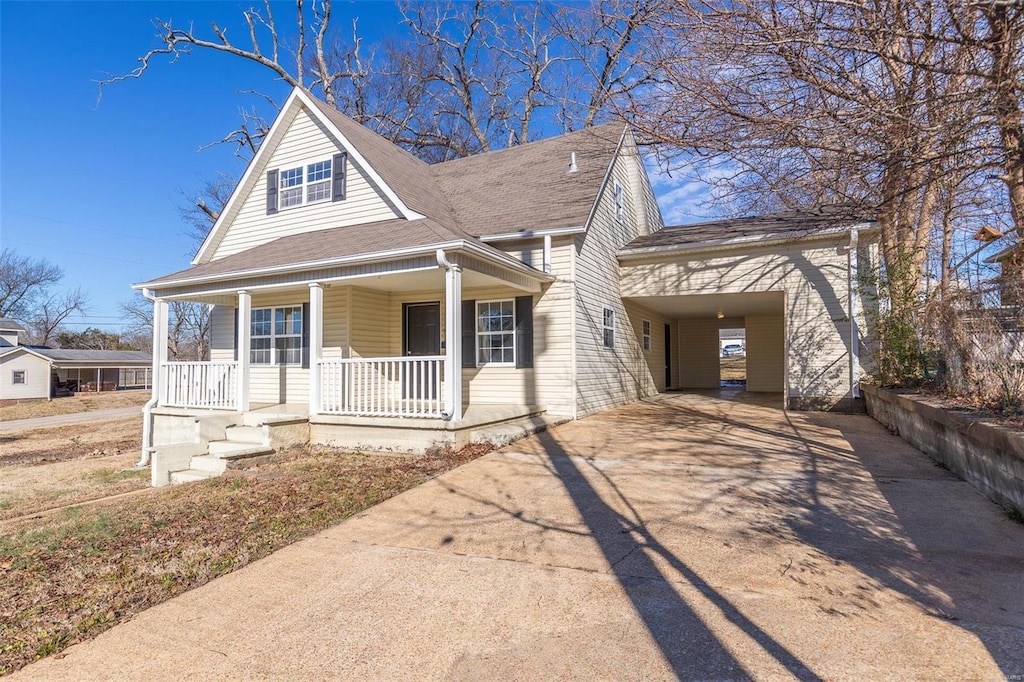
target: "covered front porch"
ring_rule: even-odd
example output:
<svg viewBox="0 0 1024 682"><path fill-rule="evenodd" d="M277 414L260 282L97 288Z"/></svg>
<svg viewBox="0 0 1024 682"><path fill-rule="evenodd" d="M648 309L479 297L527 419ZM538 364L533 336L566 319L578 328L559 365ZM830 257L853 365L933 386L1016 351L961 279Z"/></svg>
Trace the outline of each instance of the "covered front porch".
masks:
<svg viewBox="0 0 1024 682"><path fill-rule="evenodd" d="M504 264L462 252L437 251L429 255L319 272L296 272L270 277L247 277L166 289L154 301L154 390L156 409L195 412L210 411L244 413L281 404L294 413L301 408L311 422L330 423L328 418L385 420L410 419L460 423L470 405L517 405L530 414L538 407L532 389L532 303L552 278L511 258ZM210 360L172 363L167 358L168 303L179 299L212 305L212 331Z"/></svg>

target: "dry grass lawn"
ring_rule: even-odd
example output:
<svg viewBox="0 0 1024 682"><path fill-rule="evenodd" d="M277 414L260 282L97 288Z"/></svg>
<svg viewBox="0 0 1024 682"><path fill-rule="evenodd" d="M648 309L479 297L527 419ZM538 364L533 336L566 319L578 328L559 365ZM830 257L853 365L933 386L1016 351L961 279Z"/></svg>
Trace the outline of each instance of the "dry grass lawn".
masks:
<svg viewBox="0 0 1024 682"><path fill-rule="evenodd" d="M51 401L41 400L0 407L0 422L110 409L115 409L144 405L152 394L147 390L127 390L96 393L78 393L73 396L55 398Z"/></svg>
<svg viewBox="0 0 1024 682"><path fill-rule="evenodd" d="M0 526L0 674L9 672L96 635L140 611L258 559L488 451L486 446L475 446L456 453L441 452L420 457L350 454L336 450L296 448L282 454L281 461L219 478L83 506Z"/></svg>
<svg viewBox="0 0 1024 682"><path fill-rule="evenodd" d="M721 380L746 380L746 359L742 356L733 356L721 358Z"/></svg>
<svg viewBox="0 0 1024 682"><path fill-rule="evenodd" d="M149 484L149 472L130 470L138 459L141 445L141 417L119 419L4 433L0 433L0 522L68 505L144 488Z"/></svg>

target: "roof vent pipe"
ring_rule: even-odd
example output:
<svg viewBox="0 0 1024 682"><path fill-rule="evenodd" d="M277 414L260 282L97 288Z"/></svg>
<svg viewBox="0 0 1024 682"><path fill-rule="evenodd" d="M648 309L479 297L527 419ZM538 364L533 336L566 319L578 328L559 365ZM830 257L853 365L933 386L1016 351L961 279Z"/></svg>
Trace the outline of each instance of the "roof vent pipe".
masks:
<svg viewBox="0 0 1024 682"><path fill-rule="evenodd" d="M568 173L574 173L578 171L576 160L576 152L571 152L571 160L569 169Z"/></svg>

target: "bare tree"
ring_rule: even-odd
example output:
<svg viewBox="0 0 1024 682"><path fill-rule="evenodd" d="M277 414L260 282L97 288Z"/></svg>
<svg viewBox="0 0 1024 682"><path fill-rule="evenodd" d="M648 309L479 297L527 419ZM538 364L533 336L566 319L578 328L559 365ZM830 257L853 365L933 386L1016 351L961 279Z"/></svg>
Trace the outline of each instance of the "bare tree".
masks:
<svg viewBox="0 0 1024 682"><path fill-rule="evenodd" d="M13 249L5 248L0 251L0 316L27 321L33 316L39 303L46 299L50 287L60 282L63 277L63 271L57 266L43 259L35 259L25 256L19 256Z"/></svg>
<svg viewBox="0 0 1024 682"><path fill-rule="evenodd" d="M79 288L51 294L41 301L32 316L27 322L30 334L30 339L33 344L47 346L55 342L65 320L74 313L80 313L85 311L88 300L87 295Z"/></svg>

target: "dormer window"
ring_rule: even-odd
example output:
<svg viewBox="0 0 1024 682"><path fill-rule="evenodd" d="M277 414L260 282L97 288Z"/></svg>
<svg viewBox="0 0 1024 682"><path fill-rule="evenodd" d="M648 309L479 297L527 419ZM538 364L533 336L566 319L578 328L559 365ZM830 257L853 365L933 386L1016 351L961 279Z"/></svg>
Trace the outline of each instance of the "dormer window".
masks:
<svg viewBox="0 0 1024 682"><path fill-rule="evenodd" d="M324 202L344 200L345 190L345 176L346 154L338 154L331 158L288 168L269 170L267 174L267 213L272 214L283 209Z"/></svg>

